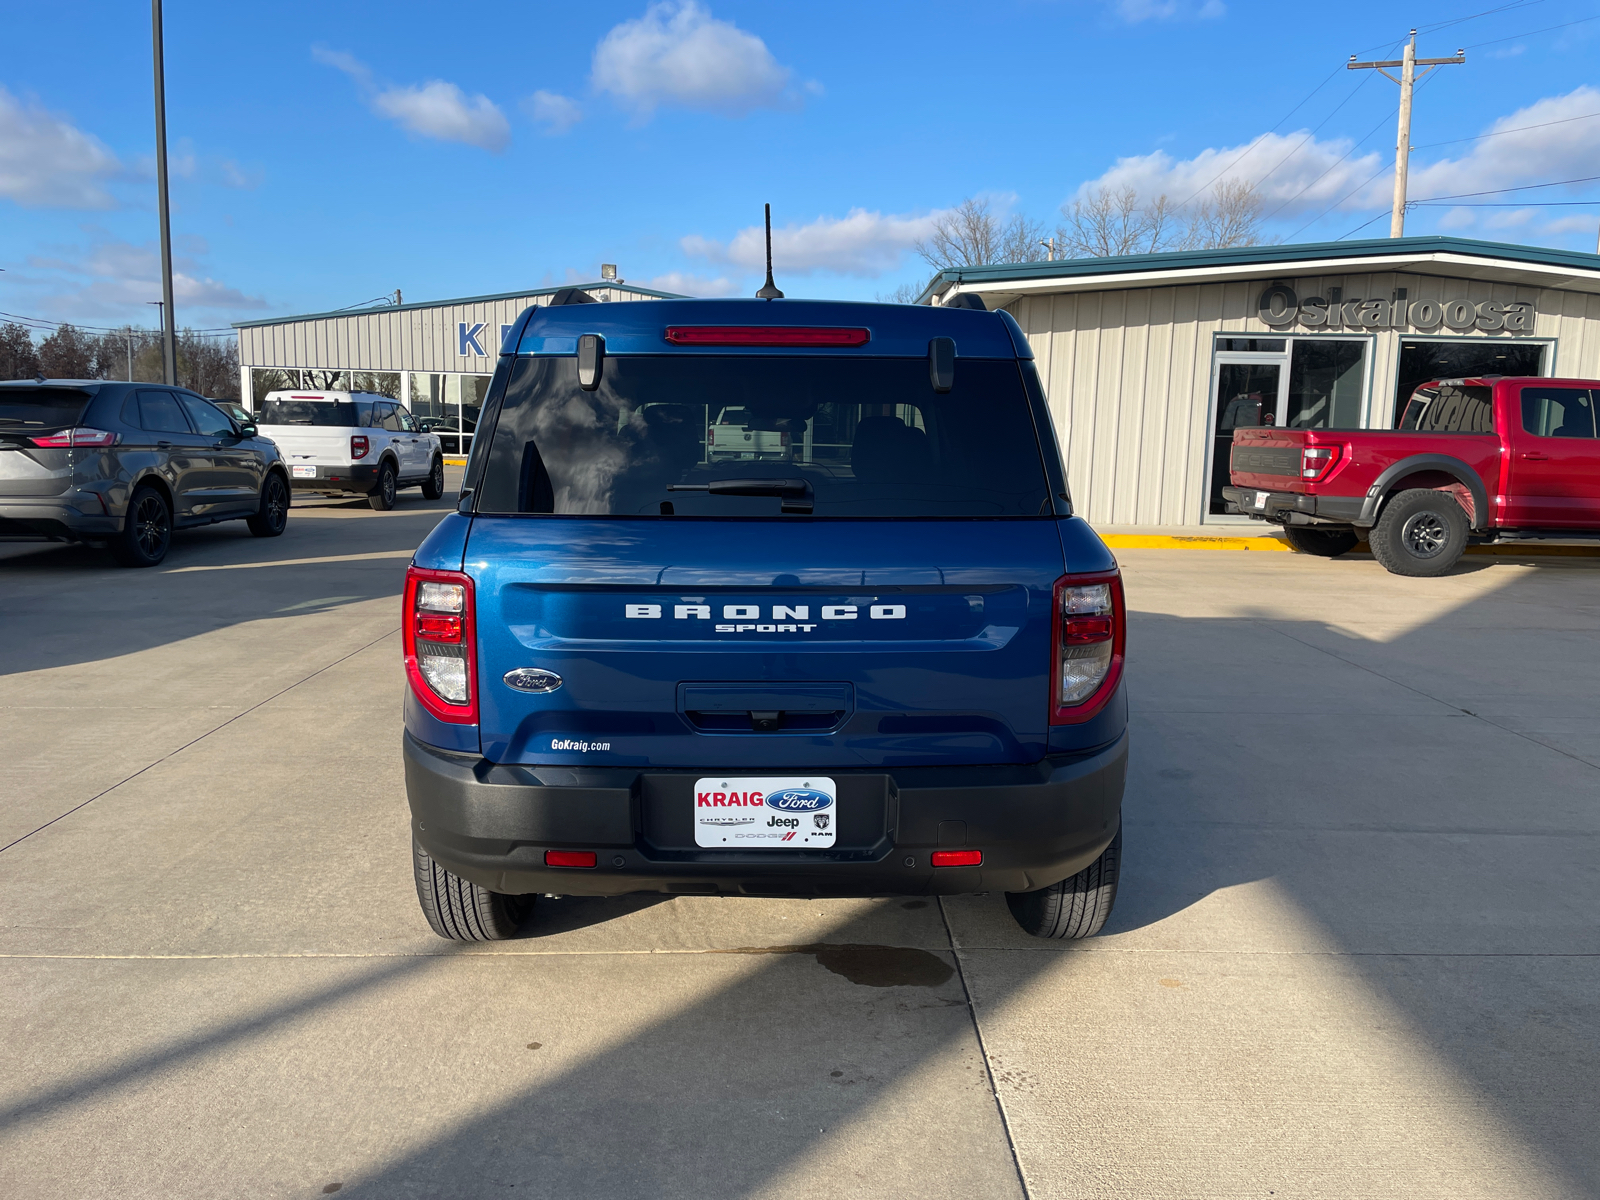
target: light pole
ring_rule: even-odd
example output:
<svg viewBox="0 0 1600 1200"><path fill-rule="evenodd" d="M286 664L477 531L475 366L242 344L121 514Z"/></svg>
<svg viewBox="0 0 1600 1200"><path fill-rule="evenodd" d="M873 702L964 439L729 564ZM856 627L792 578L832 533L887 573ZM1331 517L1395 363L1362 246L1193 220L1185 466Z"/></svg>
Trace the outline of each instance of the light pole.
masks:
<svg viewBox="0 0 1600 1200"><path fill-rule="evenodd" d="M153 56L156 134L156 158L163 294L163 358L165 382L169 385L176 385L176 364L171 246L168 192L168 176L164 84L162 0L152 0Z"/></svg>

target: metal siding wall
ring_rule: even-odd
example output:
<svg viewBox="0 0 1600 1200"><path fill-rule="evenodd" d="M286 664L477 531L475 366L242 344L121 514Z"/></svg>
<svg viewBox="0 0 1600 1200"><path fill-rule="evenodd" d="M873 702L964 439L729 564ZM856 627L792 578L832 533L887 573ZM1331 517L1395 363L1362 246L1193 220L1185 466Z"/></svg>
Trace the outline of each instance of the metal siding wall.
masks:
<svg viewBox="0 0 1600 1200"><path fill-rule="evenodd" d="M1267 279L1161 288L1025 296L1009 306L1034 348L1078 511L1094 522L1109 524L1196 524L1205 516L1213 335L1270 336L1312 333L1302 326L1277 331L1260 320L1254 305ZM1571 377L1600 378L1600 296L1500 282L1388 273L1286 279L1301 297L1327 295L1329 287L1342 287L1344 298L1392 298L1395 288L1406 287L1409 299L1531 302L1536 308L1534 339L1558 339L1557 361L1545 369ZM1364 338L1372 350L1367 379L1368 423L1386 423L1395 388L1401 339L1508 336L1481 331L1442 328L1328 332Z"/></svg>

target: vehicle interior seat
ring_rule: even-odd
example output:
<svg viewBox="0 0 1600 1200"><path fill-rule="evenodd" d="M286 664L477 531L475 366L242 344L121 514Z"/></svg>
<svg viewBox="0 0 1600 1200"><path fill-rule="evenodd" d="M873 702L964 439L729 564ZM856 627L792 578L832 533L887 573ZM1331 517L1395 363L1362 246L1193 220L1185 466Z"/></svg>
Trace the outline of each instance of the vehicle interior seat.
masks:
<svg viewBox="0 0 1600 1200"><path fill-rule="evenodd" d="M898 416L867 416L858 424L852 443L850 460L853 473L858 481L869 483L908 483L918 481L932 469L931 446L925 431L908 426Z"/></svg>

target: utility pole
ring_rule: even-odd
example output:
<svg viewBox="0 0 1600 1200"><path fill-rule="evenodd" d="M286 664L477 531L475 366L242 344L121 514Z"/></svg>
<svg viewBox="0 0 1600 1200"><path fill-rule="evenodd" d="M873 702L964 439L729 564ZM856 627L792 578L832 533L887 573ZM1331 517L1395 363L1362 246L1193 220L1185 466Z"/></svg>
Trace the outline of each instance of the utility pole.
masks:
<svg viewBox="0 0 1600 1200"><path fill-rule="evenodd" d="M176 385L175 319L168 193L168 175L164 86L163 22L161 0L152 0L154 86L156 130L156 158L163 295L163 355L165 382L169 385Z"/></svg>
<svg viewBox="0 0 1600 1200"><path fill-rule="evenodd" d="M1401 238L1404 234L1404 219L1406 203L1412 105L1415 79L1426 75L1438 66L1465 63L1464 50L1458 49L1456 56L1450 58L1416 59L1416 30L1412 29L1401 60L1358 62L1354 54L1347 65L1348 69L1377 69L1386 77L1399 84L1401 89L1399 112L1393 205L1390 238ZM1384 68L1401 67L1401 76L1397 79ZM1427 68L1418 75L1415 69L1419 65Z"/></svg>
<svg viewBox="0 0 1600 1200"><path fill-rule="evenodd" d="M1056 252L1055 239L1053 236L1049 238L1041 240L1039 244L1047 249L1047 261L1054 262Z"/></svg>

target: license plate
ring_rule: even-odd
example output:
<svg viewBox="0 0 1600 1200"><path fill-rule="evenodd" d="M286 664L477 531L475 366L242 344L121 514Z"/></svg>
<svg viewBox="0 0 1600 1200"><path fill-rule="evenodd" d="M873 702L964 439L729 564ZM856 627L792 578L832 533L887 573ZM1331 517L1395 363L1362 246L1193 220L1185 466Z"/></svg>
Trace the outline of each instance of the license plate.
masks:
<svg viewBox="0 0 1600 1200"><path fill-rule="evenodd" d="M1257 492L1255 499L1255 507L1259 510L1264 510L1270 497L1271 493L1267 492Z"/></svg>
<svg viewBox="0 0 1600 1200"><path fill-rule="evenodd" d="M314 465L292 465L291 468L293 478L316 478L317 474L317 467Z"/></svg>
<svg viewBox="0 0 1600 1200"><path fill-rule="evenodd" d="M704 777L696 781L693 797L696 845L703 848L737 849L831 847L835 842L837 823L836 781L823 777Z"/></svg>

